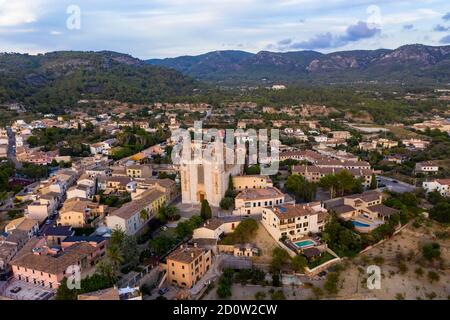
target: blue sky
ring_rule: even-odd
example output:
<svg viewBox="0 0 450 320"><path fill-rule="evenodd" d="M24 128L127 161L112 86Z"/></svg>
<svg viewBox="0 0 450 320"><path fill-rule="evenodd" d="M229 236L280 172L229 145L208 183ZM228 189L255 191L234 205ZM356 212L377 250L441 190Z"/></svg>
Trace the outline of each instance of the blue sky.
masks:
<svg viewBox="0 0 450 320"><path fill-rule="evenodd" d="M0 0L0 52L25 52L33 54L58 50L111 50L130 54L140 58L171 57L182 55L194 55L216 50L243 50L253 52L264 50L278 51L313 50L324 52L359 49L394 48L404 44L419 43L431 45L450 44L450 0L395 1L389 0L372 1L360 0L347 1L336 0L117 0ZM80 29L67 29L67 19L80 23ZM79 21L73 11L67 12L70 5L76 5L80 10Z"/></svg>

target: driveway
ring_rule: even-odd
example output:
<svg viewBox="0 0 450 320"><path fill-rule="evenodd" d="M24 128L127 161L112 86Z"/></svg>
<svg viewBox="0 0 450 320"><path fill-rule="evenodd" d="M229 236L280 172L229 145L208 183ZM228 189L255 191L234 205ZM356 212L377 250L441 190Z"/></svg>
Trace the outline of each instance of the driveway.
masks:
<svg viewBox="0 0 450 320"><path fill-rule="evenodd" d="M416 188L415 186L398 180L382 176L377 176L377 180L379 185L385 185L385 187L378 188L382 191L386 190L386 189L392 192L399 193L413 192L417 189Z"/></svg>
<svg viewBox="0 0 450 320"><path fill-rule="evenodd" d="M22 281L16 280L12 280L9 284L5 291L5 296L12 299L17 300L48 300L52 298L55 294L55 290L54 290L29 283ZM17 292L13 292L17 290L19 287L21 289Z"/></svg>

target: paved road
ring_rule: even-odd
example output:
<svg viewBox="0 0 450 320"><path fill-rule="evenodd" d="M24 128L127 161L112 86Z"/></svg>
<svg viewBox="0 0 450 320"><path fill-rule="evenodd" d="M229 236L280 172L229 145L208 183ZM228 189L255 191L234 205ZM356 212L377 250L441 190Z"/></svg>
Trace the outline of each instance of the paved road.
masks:
<svg viewBox="0 0 450 320"><path fill-rule="evenodd" d="M17 160L16 155L16 146L15 148L16 143L15 139L15 135L11 128L9 126L7 129L9 142L8 143L8 157L14 164L16 168L16 169L20 169L22 166L22 164Z"/></svg>
<svg viewBox="0 0 450 320"><path fill-rule="evenodd" d="M380 187L380 190L384 190L386 189L393 192L400 193L413 192L417 189L416 188L415 186L410 184L390 178L382 176L377 176L377 180L379 185L384 185L384 187Z"/></svg>

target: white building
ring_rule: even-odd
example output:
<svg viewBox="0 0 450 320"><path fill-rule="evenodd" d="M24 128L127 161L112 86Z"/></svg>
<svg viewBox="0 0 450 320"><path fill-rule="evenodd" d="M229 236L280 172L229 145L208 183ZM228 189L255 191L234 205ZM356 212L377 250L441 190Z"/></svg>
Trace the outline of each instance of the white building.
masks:
<svg viewBox="0 0 450 320"><path fill-rule="evenodd" d="M431 161L423 161L425 162L416 163L415 170L416 173L435 173L439 171L439 166Z"/></svg>
<svg viewBox="0 0 450 320"><path fill-rule="evenodd" d="M241 221L241 219L237 217L233 217L221 218L215 217L205 222L201 227L194 230L193 235L193 239L212 239L219 240L222 235L230 233L234 231Z"/></svg>
<svg viewBox="0 0 450 320"><path fill-rule="evenodd" d="M268 207L273 207L285 203L285 194L278 189L274 187L269 187L264 189L246 189L241 192L236 196L235 201L235 211L233 211L233 214L240 215L261 214L263 208Z"/></svg>
<svg viewBox="0 0 450 320"><path fill-rule="evenodd" d="M449 197L450 195L450 179L435 179L437 180L423 182L423 187L427 193L430 192L436 191L440 193L441 195L445 197Z"/></svg>
<svg viewBox="0 0 450 320"><path fill-rule="evenodd" d="M78 198L93 200L92 199L95 193L94 188L93 186L83 185L78 185L72 187L68 189L67 193L67 199Z"/></svg>
<svg viewBox="0 0 450 320"><path fill-rule="evenodd" d="M119 229L123 231L128 235L134 235L139 232L156 213L165 202L166 198L164 193L156 190L151 190L146 195L139 199L128 203L113 212L106 217L106 225L111 229ZM146 212L146 218L142 217L144 212Z"/></svg>

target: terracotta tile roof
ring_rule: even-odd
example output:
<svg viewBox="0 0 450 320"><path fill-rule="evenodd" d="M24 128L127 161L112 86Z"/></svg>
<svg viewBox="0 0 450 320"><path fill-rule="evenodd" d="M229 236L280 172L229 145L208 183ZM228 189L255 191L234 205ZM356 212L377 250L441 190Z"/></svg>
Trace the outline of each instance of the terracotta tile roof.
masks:
<svg viewBox="0 0 450 320"><path fill-rule="evenodd" d="M373 212L379 213L380 215L389 217L390 216L394 214L399 212L399 210L389 207L386 206L382 204L378 204L378 205L369 206L368 209Z"/></svg>
<svg viewBox="0 0 450 320"><path fill-rule="evenodd" d="M272 209L275 214L280 220L285 219L293 218L303 216L318 214L317 212L313 210L310 206L306 205L280 205L282 206L277 206Z"/></svg>
<svg viewBox="0 0 450 320"><path fill-rule="evenodd" d="M141 198L127 203L120 208L111 213L110 215L120 217L126 220L128 219L148 206L153 202L165 194L157 190L150 190L142 194Z"/></svg>
<svg viewBox="0 0 450 320"><path fill-rule="evenodd" d="M356 210L355 208L349 205L341 205L334 207L330 208L330 209L338 214L341 214L351 212Z"/></svg>
<svg viewBox="0 0 450 320"><path fill-rule="evenodd" d="M11 263L11 265L27 268L53 274L57 274L64 273L67 268L71 265L76 264L81 260L94 253L96 249L86 243L77 243L63 251L63 252L54 256L42 254L35 254L31 251L15 259Z"/></svg>
<svg viewBox="0 0 450 320"><path fill-rule="evenodd" d="M442 185L450 185L450 179L438 179L435 181Z"/></svg>
<svg viewBox="0 0 450 320"><path fill-rule="evenodd" d="M375 190L370 190L372 191L366 191L360 194L350 195L351 196L346 196L346 198L354 199L358 199L358 198L366 202L374 201L379 199L381 197L381 193L380 192Z"/></svg>
<svg viewBox="0 0 450 320"><path fill-rule="evenodd" d="M28 231L32 230L35 225L38 224L38 220L30 219L25 217L21 217L10 222L8 224L5 228L5 230L15 229L19 230Z"/></svg>
<svg viewBox="0 0 450 320"><path fill-rule="evenodd" d="M248 200L252 200L269 199L283 197L284 195L280 190L274 187L267 187L269 188L259 189L245 189L239 193L236 197L236 199Z"/></svg>
<svg viewBox="0 0 450 320"><path fill-rule="evenodd" d="M174 261L188 264L192 262L206 252L206 250L201 248L189 247L183 246L179 248L178 248L167 257L167 261L172 260Z"/></svg>

